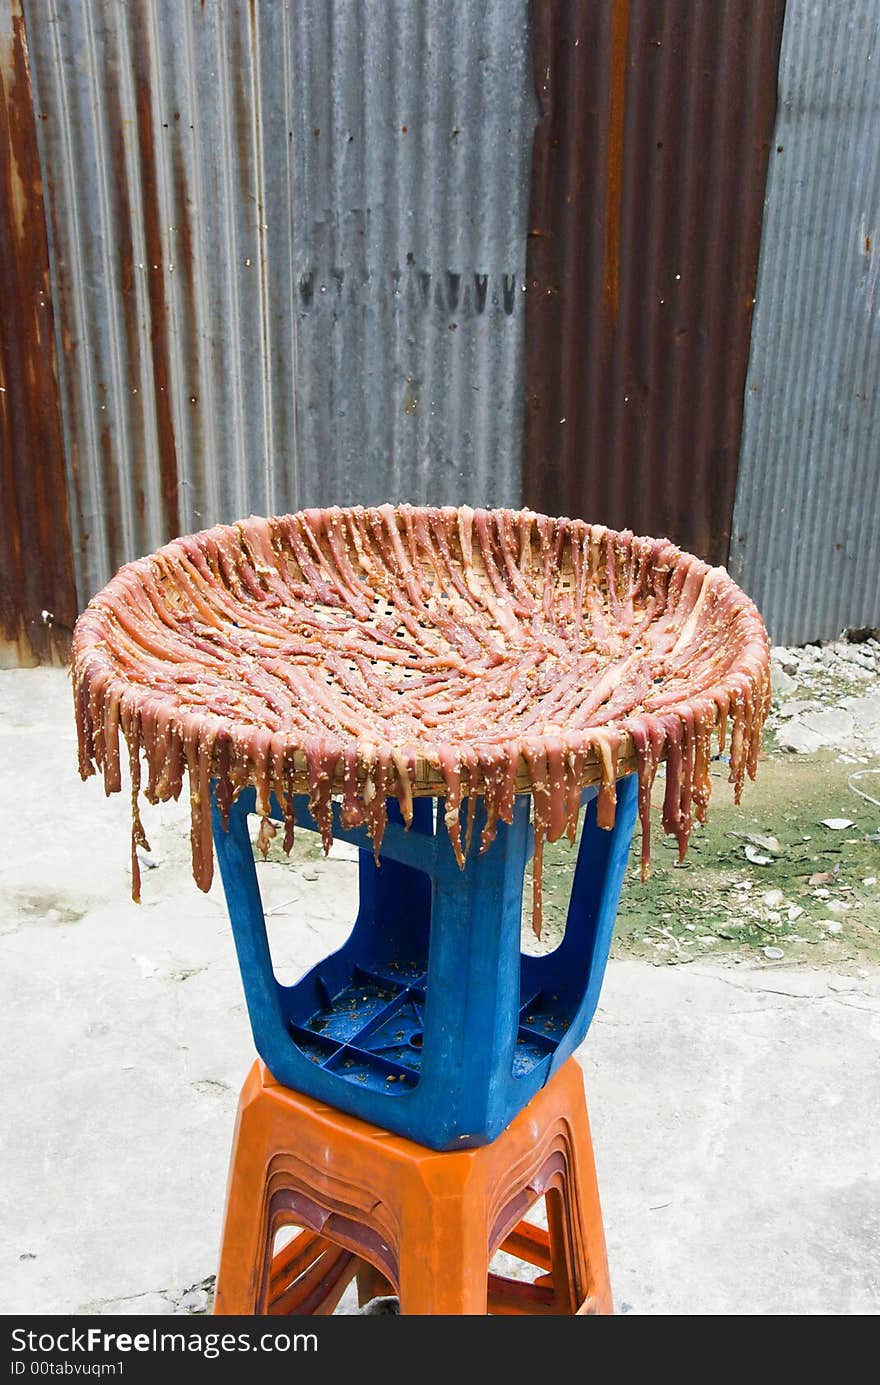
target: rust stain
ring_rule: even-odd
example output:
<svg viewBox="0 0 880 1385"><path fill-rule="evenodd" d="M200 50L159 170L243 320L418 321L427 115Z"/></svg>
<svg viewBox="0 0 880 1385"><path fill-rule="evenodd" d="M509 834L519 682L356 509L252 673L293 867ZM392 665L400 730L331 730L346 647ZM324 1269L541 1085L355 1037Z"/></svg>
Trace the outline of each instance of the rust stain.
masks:
<svg viewBox="0 0 880 1385"><path fill-rule="evenodd" d="M605 312L612 323L617 322L619 299L620 244L623 178L624 128L629 20L629 0L611 0L608 123L604 218L605 248Z"/></svg>
<svg viewBox="0 0 880 1385"><path fill-rule="evenodd" d="M134 223L129 174L131 155L129 144L130 123L124 119L118 87L108 83L106 92L108 144L112 152L112 176L108 180L113 202L112 213L118 281L118 303L122 328L120 341L124 394L121 406L125 412L127 446L124 457L120 455L121 441L118 430L110 433L106 442L102 442L102 484L112 487L103 511L111 508L111 496L121 499L120 472L126 477L126 488L134 497L141 535L145 536L145 470L147 458L147 412L150 407L149 393L145 386L140 333L138 278L142 271L137 268L133 231ZM105 514L103 518L109 565L115 568L132 555L122 551L122 537L114 518ZM138 552L147 545L137 542Z"/></svg>
<svg viewBox="0 0 880 1385"><path fill-rule="evenodd" d="M248 53L242 34L234 27L229 37L231 69L235 77L233 93L234 135L237 155L236 170L236 188L239 196L253 193L255 182L253 166L254 155L253 140L253 98L249 73ZM262 207L257 207L259 219L262 222Z"/></svg>
<svg viewBox="0 0 880 1385"><path fill-rule="evenodd" d="M716 564L728 560L768 156L773 136L784 0L714 0L711 6L687 0L533 0L535 85L542 112L533 141L529 225L537 233L527 237L523 497L534 508L668 537Z"/></svg>
<svg viewBox="0 0 880 1385"><path fill-rule="evenodd" d="M533 70L541 114L533 140L529 224L542 233L527 239L526 285L526 405L524 417L524 497L550 513L579 513L568 468L574 463L574 449L581 451L591 409L582 378L573 383L582 356L605 358L604 263L603 211L606 196L604 155L609 104L605 68L596 55L610 52L606 4L575 0L534 0ZM601 277L595 273L597 253L602 265Z"/></svg>
<svg viewBox="0 0 880 1385"><path fill-rule="evenodd" d="M188 477L197 495L207 494L206 461L202 410L196 408L201 387L200 366L199 308L197 296L196 263L189 190L183 144L188 132L177 127L173 133L173 156L175 249L174 253L175 275L181 286L182 312L179 325L180 348L178 357L185 375L181 385L190 406L186 434Z"/></svg>
<svg viewBox="0 0 880 1385"><path fill-rule="evenodd" d="M121 514L121 491L119 474L110 423L102 425L99 437L100 466L102 485L101 522L103 527L108 553L115 556L120 550L121 537L119 531L119 521Z"/></svg>
<svg viewBox="0 0 880 1385"><path fill-rule="evenodd" d="M0 301L3 307L3 329L0 333L0 663L66 659L76 606L49 272L48 246L25 25L20 0L11 0L11 27L0 43Z"/></svg>
<svg viewBox="0 0 880 1385"><path fill-rule="evenodd" d="M178 152L175 162L175 183L177 227L180 234L180 250L178 264L183 274L187 307L194 317L195 313L195 271L193 250L192 231L187 185L184 164Z"/></svg>
<svg viewBox="0 0 880 1385"><path fill-rule="evenodd" d="M163 236L149 66L149 53L145 34L135 46L135 87L139 162L146 256L145 266L150 314L150 335L159 466L165 535L168 539L180 533L177 444L173 420Z"/></svg>

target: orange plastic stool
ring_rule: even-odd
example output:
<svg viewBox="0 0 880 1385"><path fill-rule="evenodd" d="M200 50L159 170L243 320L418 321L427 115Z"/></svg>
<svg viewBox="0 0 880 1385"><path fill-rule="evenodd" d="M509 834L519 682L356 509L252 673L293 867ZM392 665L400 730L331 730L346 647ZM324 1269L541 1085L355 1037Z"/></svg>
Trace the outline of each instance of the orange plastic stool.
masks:
<svg viewBox="0 0 880 1385"><path fill-rule="evenodd" d="M436 1152L279 1085L262 1062L256 1061L242 1089L234 1138L215 1309L217 1314L330 1314L355 1276L361 1305L380 1294L397 1294L402 1315L611 1314L612 1310L604 1234L581 1070L571 1058L491 1144L455 1152ZM499 1249L542 1271L532 1282L490 1272L489 1262ZM542 1195L546 1200L548 1231L522 1219ZM292 1241L273 1254L276 1233L290 1225L300 1229Z"/></svg>

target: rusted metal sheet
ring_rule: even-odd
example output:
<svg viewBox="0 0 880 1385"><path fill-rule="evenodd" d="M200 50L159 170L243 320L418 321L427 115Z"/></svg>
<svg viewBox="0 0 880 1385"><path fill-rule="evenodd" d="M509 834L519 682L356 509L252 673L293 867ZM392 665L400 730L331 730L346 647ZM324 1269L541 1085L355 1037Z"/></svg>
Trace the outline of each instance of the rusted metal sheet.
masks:
<svg viewBox="0 0 880 1385"><path fill-rule="evenodd" d="M730 566L760 605L773 638L788 644L836 637L843 628L880 626L880 139L880 2L855 0L845 6L816 4L811 0L788 0L780 65L780 110L770 168Z"/></svg>
<svg viewBox="0 0 880 1385"><path fill-rule="evenodd" d="M174 79L192 55L184 36L198 10L178 6L174 31L166 27L167 53L157 59L157 32L166 18L153 3L122 6L58 0L24 0L33 63L41 159L47 190L65 448L79 603L83 604L124 560L165 540L191 521L198 528L203 493L192 483L203 457L188 445L198 435L206 402L222 429L224 409L200 387L202 368L197 352L185 361L175 348L180 340L190 347L212 335L204 313L186 313L191 264L185 250L199 239L192 231L193 178L175 179L174 171L196 139L190 107L178 103ZM215 461L222 468L229 454L220 446Z"/></svg>
<svg viewBox="0 0 880 1385"><path fill-rule="evenodd" d="M521 477L525 247L531 139L538 112L532 77L528 0L210 0L197 4L163 0L23 0L32 52L50 225L64 430L79 600L82 604L123 562L179 533L223 520L317 504L406 499L490 504L519 502Z"/></svg>
<svg viewBox="0 0 880 1385"><path fill-rule="evenodd" d="M527 272L524 497L536 508L668 537L713 562L726 562L729 547L768 155L775 117L777 66L785 0L534 0L534 69L542 111L534 142Z"/></svg>
<svg viewBox="0 0 880 1385"><path fill-rule="evenodd" d="M0 0L0 309L3 318L0 333L0 665L64 658L76 610L59 407L46 228L25 28L19 0Z"/></svg>
<svg viewBox="0 0 880 1385"><path fill-rule="evenodd" d="M290 105L296 98L290 79L287 6L220 0L181 5L172 0L23 0L31 49L51 242L63 423L79 603L83 604L120 564L177 534L248 513L290 509L299 494L294 408L293 286L291 272Z"/></svg>

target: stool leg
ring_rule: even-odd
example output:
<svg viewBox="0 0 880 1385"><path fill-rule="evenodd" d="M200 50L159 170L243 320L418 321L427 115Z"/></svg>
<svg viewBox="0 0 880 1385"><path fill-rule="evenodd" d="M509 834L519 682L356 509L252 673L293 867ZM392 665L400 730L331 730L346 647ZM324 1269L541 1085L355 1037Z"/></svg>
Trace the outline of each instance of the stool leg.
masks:
<svg viewBox="0 0 880 1385"><path fill-rule="evenodd" d="M300 1315L331 1315L357 1272L361 1262L356 1255L309 1230L301 1230L298 1235L273 1258L270 1268L266 1312L275 1316Z"/></svg>
<svg viewBox="0 0 880 1385"><path fill-rule="evenodd" d="M553 1196L548 1189L547 1205L555 1285L569 1283L574 1293L574 1301L569 1311L584 1314L613 1315L613 1307L604 1230L590 1129L580 1070L575 1064L574 1071L580 1098L572 1100L569 1115L571 1130L570 1166L561 1195ZM557 1256L563 1257L570 1269L563 1279L563 1264L557 1276Z"/></svg>
<svg viewBox="0 0 880 1385"><path fill-rule="evenodd" d="M220 1315L253 1315L264 1310L260 1302L268 1233L268 1212L266 1194L268 1157L267 1124L261 1109L261 1085L259 1067L255 1063L242 1089L237 1116L230 1164L220 1260L216 1286L214 1313Z"/></svg>
<svg viewBox="0 0 880 1385"><path fill-rule="evenodd" d="M549 1188L545 1198L548 1225L551 1266L549 1279L553 1286L555 1312L573 1316L588 1295L589 1273L587 1258L583 1251L585 1241L580 1224L580 1206L569 1201L569 1189Z"/></svg>
<svg viewBox="0 0 880 1385"><path fill-rule="evenodd" d="M377 1297L394 1296L395 1290L381 1271L367 1261L361 1260L357 1272L357 1287L359 1307L363 1307Z"/></svg>
<svg viewBox="0 0 880 1385"><path fill-rule="evenodd" d="M487 1315L488 1231L486 1224L485 1191L482 1185L474 1188L443 1176L452 1170L438 1168L438 1161L457 1159L454 1155L442 1155L422 1170L423 1181L417 1198L408 1199L404 1206L406 1235L402 1236L399 1252L400 1314L405 1315ZM439 1182L445 1186L431 1186Z"/></svg>

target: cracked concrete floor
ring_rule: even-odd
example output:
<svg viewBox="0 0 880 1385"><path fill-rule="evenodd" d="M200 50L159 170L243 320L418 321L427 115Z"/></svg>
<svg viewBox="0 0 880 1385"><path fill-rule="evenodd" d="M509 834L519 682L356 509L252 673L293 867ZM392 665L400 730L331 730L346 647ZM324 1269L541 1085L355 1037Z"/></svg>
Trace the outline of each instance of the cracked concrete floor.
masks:
<svg viewBox="0 0 880 1385"><path fill-rule="evenodd" d="M237 1092L253 1056L220 885L203 897L189 876L186 810L174 804L145 814L157 866L144 872L144 904L129 903L127 804L78 779L68 680L56 669L0 672L0 740L4 761L3 856L0 866L0 1079L2 1083L0 1305L3 1312L199 1313L210 1305ZM880 1132L877 1120L880 969L844 976L805 967L694 964L680 969L623 960L610 966L596 1020L579 1056L585 1072L618 1311L654 1314L875 1314L880 1308ZM351 913L355 866L346 848L335 848L328 861L260 867L281 974L293 975L341 942Z"/></svg>

